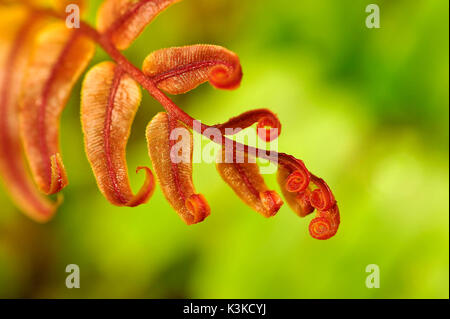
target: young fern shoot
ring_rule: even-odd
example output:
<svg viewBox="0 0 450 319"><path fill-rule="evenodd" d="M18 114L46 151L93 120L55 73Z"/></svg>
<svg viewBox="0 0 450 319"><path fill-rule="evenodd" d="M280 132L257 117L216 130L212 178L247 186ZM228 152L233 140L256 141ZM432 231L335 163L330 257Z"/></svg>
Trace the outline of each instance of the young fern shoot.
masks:
<svg viewBox="0 0 450 319"><path fill-rule="evenodd" d="M131 64L120 51L129 47L151 21L164 10L180 0L105 0L99 8L96 29L81 21L79 28L70 29L65 26L65 6L70 2L85 8L84 1L52 0L21 0L14 1L0 0L0 176L16 205L34 220L41 222L49 221L61 201L53 202L44 195L59 193L69 183L59 146L59 119L74 86L88 65L94 53L95 45L100 45L113 60L99 63L88 71L83 81L81 96L81 119L86 152L99 188L106 199L114 205L132 207L147 203L156 187L152 170L146 167L137 167L146 173L145 182L137 194L133 194L130 185L126 160L126 146L134 118L141 101L141 87L160 103L166 111L157 114L149 123L146 133L149 155L158 181L167 200L187 225L199 223L211 214L211 209L205 197L195 190L192 175L193 132L200 134L223 146L216 163L219 174L245 204L267 218L275 216L283 204L281 197L267 186L255 161L255 157L265 158L278 166L278 182L285 200L298 216L304 217L316 211L316 216L310 223L309 232L315 239L328 239L336 234L340 221L339 210L334 196L327 184L308 170L302 161L288 154L266 151L235 142L226 129L247 128L255 124L260 138L266 142L277 139L281 131L281 123L275 113L266 109L250 110L217 125L194 125L197 121L177 106L163 91L169 94L185 94L207 81L217 89L233 90L240 86L243 73L238 56L227 49L214 45L194 45L157 50L149 54L143 62L142 70ZM185 130L185 137L178 141L172 138L173 130ZM222 136L218 139L211 139L211 130L216 130ZM180 154L182 161L174 160Z"/></svg>

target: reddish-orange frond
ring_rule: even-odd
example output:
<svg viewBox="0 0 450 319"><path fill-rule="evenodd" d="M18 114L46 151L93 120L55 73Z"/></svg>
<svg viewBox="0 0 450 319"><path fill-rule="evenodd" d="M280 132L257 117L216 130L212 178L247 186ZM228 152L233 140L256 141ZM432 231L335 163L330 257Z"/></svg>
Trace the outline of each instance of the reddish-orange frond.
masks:
<svg viewBox="0 0 450 319"><path fill-rule="evenodd" d="M267 109L256 109L254 110L250 110L230 119L227 122L215 125L213 126L219 129L223 135L226 135L226 129L232 129L239 128L244 129L256 123L257 123L257 132L260 138L268 142L277 138L281 132L281 123L275 113Z"/></svg>
<svg viewBox="0 0 450 319"><path fill-rule="evenodd" d="M126 161L126 146L134 118L141 101L141 93L139 85L112 62L103 62L93 67L87 74L83 82L81 101L81 116L85 142L85 149L99 187L104 196L113 204L119 206L136 206L147 202L154 190L154 182L152 172L147 167L140 167L137 171L144 169L146 173L146 180L140 191L134 196L130 186Z"/></svg>
<svg viewBox="0 0 450 319"><path fill-rule="evenodd" d="M219 160L217 164L217 169L224 181L228 184L244 203L265 217L271 217L276 214L283 204L281 197L274 191L268 189L256 163L249 163L248 155L242 155L243 163L237 163L235 159L232 163L225 163L225 155L223 151L219 156Z"/></svg>
<svg viewBox="0 0 450 319"><path fill-rule="evenodd" d="M159 88L171 94L178 94L185 93L195 88L199 85L209 80L214 87L221 89L234 89L239 86L242 78L242 70L238 56L234 53L220 46L208 45L192 45L194 46L176 47L156 51L147 56L143 64L143 72L152 79Z"/></svg>
<svg viewBox="0 0 450 319"><path fill-rule="evenodd" d="M53 203L40 195L30 179L23 157L25 153L38 189L47 194L57 193L67 185L67 177L58 144L59 119L73 86L93 55L95 41L117 64L105 61L91 69L83 84L81 113L86 152L101 192L112 203L119 206L136 206L146 202L154 191L154 179L149 167L138 167L136 171L145 170L146 176L145 183L135 196L131 190L127 169L125 151L131 128L141 97L139 82L168 112L156 115L147 127L146 135L150 157L164 194L168 201L187 224L202 222L210 213L210 208L204 196L195 192L192 177L193 129L224 147L232 140L208 133L207 129L214 129L226 137L257 123L258 136L267 142L279 137L282 125L274 113L266 109L248 111L214 127L203 124L196 128L196 120L173 103L160 89L172 94L185 93L208 81L218 89L234 89L239 87L243 76L239 58L236 54L220 46L208 45L196 45L164 49L153 52L144 60L142 71L135 67L117 49L125 49L160 12L180 0L105 0L98 11L98 30L82 22L79 29L70 29L64 25L64 14L68 4L77 4L82 10L85 0L0 0L0 176L18 206L35 220L47 221L61 202ZM318 239L328 239L336 234L340 221L339 209L334 196L325 181L309 172L302 161L284 153L269 152L239 143L232 151L244 152L257 151L259 157L279 164L278 181L288 204L301 218L317 211L309 227L311 236ZM244 202L265 217L273 217L284 203L279 195L266 186L256 163L249 163L249 154L232 154L232 163L225 161L221 152L222 160L216 167L224 180ZM53 19L60 20L57 24L42 26Z"/></svg>
<svg viewBox="0 0 450 319"><path fill-rule="evenodd" d="M94 53L94 46L93 42L76 31L69 29L62 23L47 26L37 38L34 44L23 85L20 117L22 137L25 149L33 175L38 186L44 193L51 194L59 191L68 184L60 156L58 136L59 126L59 119L69 97L73 86L87 65ZM52 168L52 159L56 155L58 159L55 163L60 162L55 169Z"/></svg>
<svg viewBox="0 0 450 319"><path fill-rule="evenodd" d="M112 41L117 48L121 50L128 48L131 44L139 35L148 24L160 13L169 6L182 0L105 0L98 11L97 20L97 27L100 32L105 32L110 36Z"/></svg>
<svg viewBox="0 0 450 319"><path fill-rule="evenodd" d="M168 201L183 220L188 225L200 222L210 215L210 208L204 196L196 193L192 179L192 156L193 148L192 133L183 125L178 121L170 119L167 113L160 112L156 115L149 124L146 132L148 147L154 170L159 181L163 193ZM175 129L181 129L178 141L170 138ZM177 150L183 154L174 154L174 150ZM178 156L178 160L174 160L174 156Z"/></svg>
<svg viewBox="0 0 450 319"><path fill-rule="evenodd" d="M15 7L0 9L0 177L6 189L18 207L25 213L33 219L40 222L48 221L53 215L60 203L54 203L40 194L29 175L27 165L25 161L20 138L18 114L19 110L19 97L31 41L42 21L23 9Z"/></svg>

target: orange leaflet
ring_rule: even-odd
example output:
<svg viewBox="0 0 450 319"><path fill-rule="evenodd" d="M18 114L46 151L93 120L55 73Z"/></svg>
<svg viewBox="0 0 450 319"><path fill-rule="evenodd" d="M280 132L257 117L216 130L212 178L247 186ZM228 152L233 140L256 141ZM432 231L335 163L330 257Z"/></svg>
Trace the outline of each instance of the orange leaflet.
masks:
<svg viewBox="0 0 450 319"><path fill-rule="evenodd" d="M148 125L146 134L147 138L149 152L155 172L157 176L164 195L169 202L186 224L190 225L203 221L206 217L210 215L210 208L204 196L200 194L196 194L192 179L192 158L193 146L192 133L183 125L180 122L170 119L167 113L160 112L156 115ZM178 137L177 141L174 140Z"/></svg>
<svg viewBox="0 0 450 319"><path fill-rule="evenodd" d="M304 217L316 210L316 217L310 222L309 229L310 233L313 238L324 240L330 238L336 234L340 223L340 218L339 209L333 194L327 184L322 179L317 177L309 172L301 161L290 156L285 156L280 159L285 161L279 164L277 177L283 194L289 205L300 217Z"/></svg>
<svg viewBox="0 0 450 319"><path fill-rule="evenodd" d="M271 111L267 109L257 109L249 111L243 113L238 116L232 118L226 122L221 124L214 125L214 127L219 129L223 135L226 135L226 128L230 129L240 128L244 129L254 124L254 123L258 123L257 128L257 132L261 139L269 142L277 138L281 132L281 124L276 114Z"/></svg>
<svg viewBox="0 0 450 319"><path fill-rule="evenodd" d="M140 191L135 195L133 195L128 177L126 159L126 146L134 118L141 101L141 93L139 85L112 62L103 62L93 67L87 74L83 82L81 102L81 113L82 123L85 140L85 149L99 187L104 196L113 204L119 206L137 206L148 201L154 190L154 180L151 171L145 167L139 167L137 171L144 169L146 173L146 180Z"/></svg>
<svg viewBox="0 0 450 319"><path fill-rule="evenodd" d="M309 226L309 230L312 237L323 240L328 239L336 234L340 223L340 213L335 199L330 189L324 180L313 175L311 175L311 183L309 187L310 191L309 200L311 205L317 210L316 217L311 222Z"/></svg>
<svg viewBox="0 0 450 319"><path fill-rule="evenodd" d="M210 45L192 45L194 46L176 47L156 51L147 56L143 64L143 72L161 89L171 94L179 94L188 92L204 82L209 81L215 87L221 89L234 89L239 87L242 77L242 70L238 56L234 53L220 46Z"/></svg>
<svg viewBox="0 0 450 319"><path fill-rule="evenodd" d="M18 101L26 64L26 60L29 53L29 44L41 23L40 18L32 15L20 8L0 9L0 176L7 190L18 207L31 218L40 222L44 222L50 219L60 203L54 203L40 194L30 177L24 156L20 139L18 114L19 108Z"/></svg>
<svg viewBox="0 0 450 319"><path fill-rule="evenodd" d="M314 186L315 186L311 193L310 198L311 205L317 209L323 211L330 209L336 202L333 194L328 186L323 179L317 177L312 174L311 179Z"/></svg>
<svg viewBox="0 0 450 319"><path fill-rule="evenodd" d="M67 29L64 24L59 23L48 26L39 35L35 41L23 85L20 117L22 136L27 157L35 180L38 186L44 193L51 194L58 192L67 185L67 178L60 154L58 142L59 119L69 97L73 86L87 65L94 52L94 44L74 29Z"/></svg>
<svg viewBox="0 0 450 319"><path fill-rule="evenodd" d="M282 165L279 165L277 175L277 179L284 197L291 208L295 213L301 217L304 217L314 211L314 209L309 202L308 195L307 187L309 183L309 172L302 170L297 170L293 171Z"/></svg>
<svg viewBox="0 0 450 319"><path fill-rule="evenodd" d="M339 210L337 204L333 204L335 205L329 209L325 211L318 211L316 217L310 223L309 227L309 231L312 237L316 239L324 240L328 239L332 237L336 234L339 227L340 221L340 215Z"/></svg>
<svg viewBox="0 0 450 319"><path fill-rule="evenodd" d="M129 47L134 40L138 37L143 30L158 14L171 5L182 0L105 0L98 11L97 20L97 24L98 30L109 34L113 43L119 50L123 50Z"/></svg>
<svg viewBox="0 0 450 319"><path fill-rule="evenodd" d="M274 191L268 189L259 171L259 166L255 163L249 163L248 154L242 155L243 163L239 163L235 160L231 163L225 163L225 151L218 155L221 156L217 165L217 169L223 179L246 204L265 217L271 217L276 214L283 204L281 197Z"/></svg>

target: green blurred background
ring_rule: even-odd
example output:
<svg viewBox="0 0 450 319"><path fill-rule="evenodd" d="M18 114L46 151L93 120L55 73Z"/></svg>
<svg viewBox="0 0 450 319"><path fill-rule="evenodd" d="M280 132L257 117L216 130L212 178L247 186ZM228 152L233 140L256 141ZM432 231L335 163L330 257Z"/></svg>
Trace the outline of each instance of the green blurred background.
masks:
<svg viewBox="0 0 450 319"><path fill-rule="evenodd" d="M376 1L381 10L381 29L367 29L365 7L373 1L209 0L185 0L161 14L125 54L138 66L151 51L164 47L203 43L223 45L240 55L244 76L241 88L233 92L215 90L207 84L174 100L189 113L206 123L215 124L249 109L267 107L277 113L283 125L278 149L303 159L310 170L326 179L339 202L342 222L338 234L328 241L313 240L308 233L309 217L301 220L285 205L274 219L265 219L245 206L219 177L213 164L197 164L193 175L197 190L205 195L212 208L212 215L202 224L187 227L164 199L159 187L148 204L133 209L113 207L100 194L84 152L79 116L79 83L62 117L61 144L70 184L64 191L65 202L53 220L45 225L37 225L20 213L2 191L0 197L0 297L77 298L449 298L449 83L448 2L443 0ZM128 146L128 160L133 187L137 189L144 179L131 173L137 165L150 165L144 134L146 123L163 108L145 93ZM66 289L65 266L74 263L81 267L81 289ZM380 289L368 289L365 285L367 264L377 264L380 268ZM95 13L100 1L91 1L87 21L95 24ZM92 65L108 58L99 48ZM267 182L277 190L274 176L266 176Z"/></svg>

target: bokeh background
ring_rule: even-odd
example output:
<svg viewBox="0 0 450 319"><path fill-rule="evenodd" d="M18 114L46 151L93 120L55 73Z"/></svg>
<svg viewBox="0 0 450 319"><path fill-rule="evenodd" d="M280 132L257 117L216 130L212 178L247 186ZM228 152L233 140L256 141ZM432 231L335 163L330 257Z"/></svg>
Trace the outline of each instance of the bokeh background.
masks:
<svg viewBox="0 0 450 319"><path fill-rule="evenodd" d="M148 204L133 209L112 207L100 194L84 152L79 116L79 83L62 117L61 146L71 185L64 190L64 203L53 220L45 225L36 224L20 213L2 190L0 196L0 297L67 298L449 298L449 86L448 0L376 1L381 10L381 29L367 29L365 6L374 1L346 0L297 1L285 0L185 0L161 14L125 54L138 66L151 51L164 47L203 43L223 45L239 54L245 75L240 89L232 92L219 91L206 84L187 94L173 98L186 111L206 123L218 123L251 108L267 107L277 113L283 124L278 149L303 159L310 170L326 179L339 202L342 221L338 234L328 241L313 240L308 233L309 217L301 220L285 205L273 219L265 219L245 206L219 177L213 164L196 164L194 178L197 190L205 195L212 207L212 214L203 224L187 227L169 206L158 187ZM146 123L163 108L145 93L128 145L128 161L134 189L138 189L144 177L131 173L137 165L150 165L144 134ZM81 267L81 289L66 289L65 266L74 263ZM368 289L365 285L367 264L380 265L380 289ZM96 11L101 1L91 1L86 20L94 25ZM92 65L108 58L99 48ZM274 176L266 176L267 182L278 190Z"/></svg>

